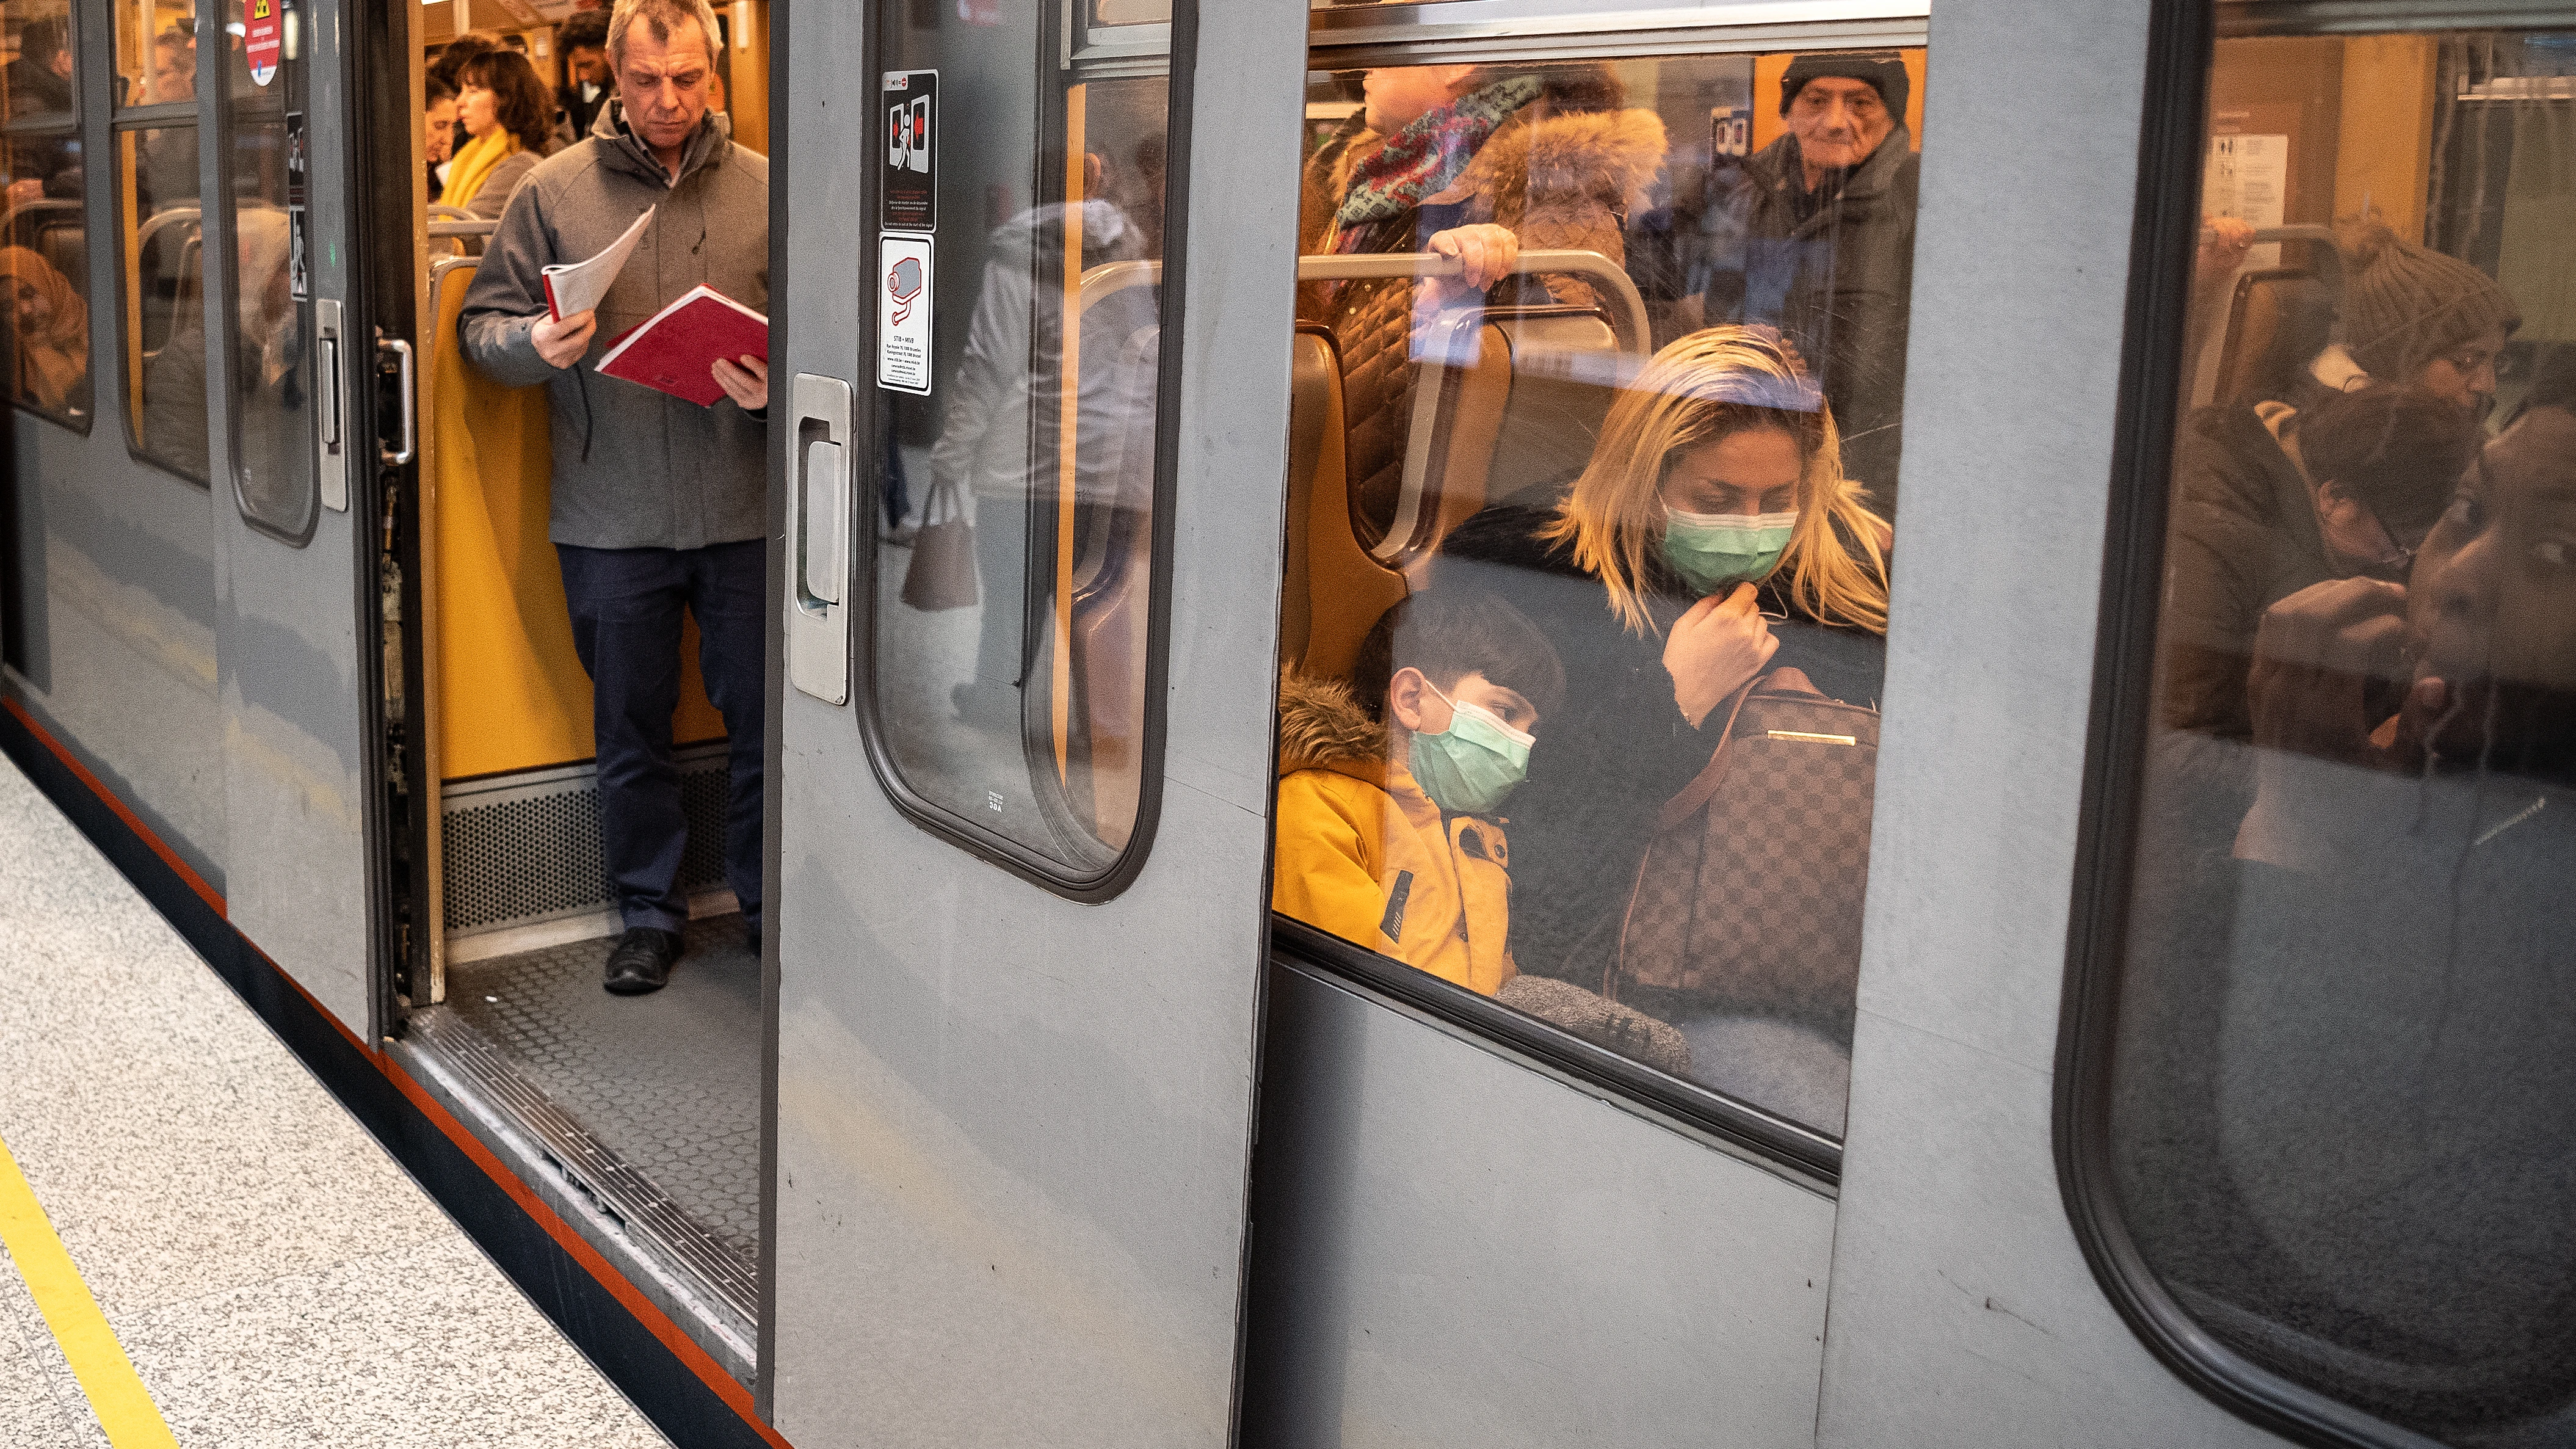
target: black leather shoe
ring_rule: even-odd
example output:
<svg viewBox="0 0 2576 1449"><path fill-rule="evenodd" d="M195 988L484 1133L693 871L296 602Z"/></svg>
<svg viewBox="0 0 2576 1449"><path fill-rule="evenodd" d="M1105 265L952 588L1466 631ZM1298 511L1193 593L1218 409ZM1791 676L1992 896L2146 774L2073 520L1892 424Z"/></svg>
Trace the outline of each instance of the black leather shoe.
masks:
<svg viewBox="0 0 2576 1449"><path fill-rule="evenodd" d="M603 986L610 994L639 995L659 990L667 983L671 967L681 955L682 939L677 933L646 927L634 927L626 930L606 961Z"/></svg>

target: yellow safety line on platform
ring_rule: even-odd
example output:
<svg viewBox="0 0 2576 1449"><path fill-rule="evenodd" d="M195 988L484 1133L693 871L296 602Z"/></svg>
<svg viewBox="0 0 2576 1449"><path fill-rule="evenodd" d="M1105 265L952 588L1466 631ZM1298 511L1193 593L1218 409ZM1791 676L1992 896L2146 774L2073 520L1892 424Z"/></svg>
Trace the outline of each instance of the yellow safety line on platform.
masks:
<svg viewBox="0 0 2576 1449"><path fill-rule="evenodd" d="M0 1143L0 1237L72 1369L113 1449L176 1449L176 1441L4 1141Z"/></svg>

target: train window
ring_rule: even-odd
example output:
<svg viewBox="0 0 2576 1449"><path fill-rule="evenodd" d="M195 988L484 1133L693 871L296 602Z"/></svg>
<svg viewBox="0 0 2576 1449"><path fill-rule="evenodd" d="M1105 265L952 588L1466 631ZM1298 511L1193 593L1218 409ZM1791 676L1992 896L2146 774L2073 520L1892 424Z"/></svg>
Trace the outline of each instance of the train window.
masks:
<svg viewBox="0 0 2576 1449"><path fill-rule="evenodd" d="M9 0L0 6L0 34L5 34L12 56L0 70L0 144L5 144L6 181L0 200L0 282L7 288L6 349L11 356L10 395L15 403L85 431L92 406L88 311L84 179L75 103L73 26L64 0Z"/></svg>
<svg viewBox="0 0 2576 1449"><path fill-rule="evenodd" d="M199 139L196 79L198 61L192 0L136 0L118 7L116 31L118 108L114 121L120 308L126 425L136 453L201 483L209 472Z"/></svg>
<svg viewBox="0 0 2576 1449"><path fill-rule="evenodd" d="M2565 924L2576 850L2576 151L2576 34L2486 32L2302 35L2252 33L2232 19L2212 53L2197 169L2199 238L2184 339L2183 397L2164 497L2164 578L2141 578L2129 608L2156 628L2133 678L2138 775L2114 852L2130 866L2084 1017L2074 1175L2079 1221L2132 1245L2153 1279L2106 1267L2133 1316L2222 1392L2361 1442L2392 1442L2388 1424L2454 1444L2564 1445L2576 1420L2576 1188L2576 937Z"/></svg>
<svg viewBox="0 0 2576 1449"><path fill-rule="evenodd" d="M1812 1133L1838 1137L1843 1126L1887 612L1896 451L1922 118L1920 49L1385 68L1310 76L1295 363L1274 908L1290 917Z"/></svg>
<svg viewBox="0 0 2576 1449"><path fill-rule="evenodd" d="M1113 76L1057 69L1069 7L976 7L962 27L916 7L883 6L884 105L896 147L925 147L880 200L883 330L914 350L880 347L884 490L870 672L878 754L908 806L1040 879L1076 891L1108 890L1148 820L1152 694L1148 687L1161 351L1168 83L1160 54L1122 59ZM973 118L928 142L940 117ZM1053 78L1032 93L1030 73Z"/></svg>
<svg viewBox="0 0 2576 1449"><path fill-rule="evenodd" d="M224 205L234 306L221 318L234 412L236 502L244 519L280 538L298 542L309 533L318 507L317 465L310 432L309 260L305 253L307 169L305 71L297 32L306 19L299 0L226 0L228 46L222 71L228 182ZM283 32L278 45L253 49L244 38L245 12L272 9Z"/></svg>

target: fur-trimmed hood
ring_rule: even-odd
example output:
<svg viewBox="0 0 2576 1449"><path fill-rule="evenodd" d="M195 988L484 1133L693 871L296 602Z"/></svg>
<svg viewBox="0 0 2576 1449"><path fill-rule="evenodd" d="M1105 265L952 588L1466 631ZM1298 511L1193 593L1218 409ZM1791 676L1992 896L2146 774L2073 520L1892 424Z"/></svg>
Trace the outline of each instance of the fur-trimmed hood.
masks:
<svg viewBox="0 0 2576 1449"><path fill-rule="evenodd" d="M1663 168L1667 143L1666 127L1655 113L1637 108L1534 114L1534 108L1517 113L1494 131L1453 186L1428 199L1433 204L1479 203L1472 208L1515 230L1524 217L1589 202L1629 216L1647 209L1652 183Z"/></svg>
<svg viewBox="0 0 2576 1449"><path fill-rule="evenodd" d="M1282 774L1302 768L1337 768L1361 765L1382 769L1386 746L1386 730L1361 707L1349 685L1342 681L1283 672L1279 697L1279 769Z"/></svg>

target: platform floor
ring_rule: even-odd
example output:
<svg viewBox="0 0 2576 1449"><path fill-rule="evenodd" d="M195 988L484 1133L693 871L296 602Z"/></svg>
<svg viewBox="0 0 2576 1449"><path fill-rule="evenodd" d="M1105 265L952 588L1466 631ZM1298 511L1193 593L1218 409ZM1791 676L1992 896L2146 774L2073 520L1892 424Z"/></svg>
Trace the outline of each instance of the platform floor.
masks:
<svg viewBox="0 0 2576 1449"><path fill-rule="evenodd" d="M175 1441L189 1449L263 1449L267 1446L659 1446L667 1441L550 1325L16 768L0 758L0 1135L43 1216ZM0 1447L105 1449L109 1440L19 1262L0 1253ZM62 1303L61 1279L30 1259L49 1306Z"/></svg>
<svg viewBox="0 0 2576 1449"><path fill-rule="evenodd" d="M742 917L732 914L690 922L685 932L686 952L664 990L640 997L612 997L600 984L613 939L592 940L449 968L446 1005L506 1055L530 1083L642 1174L745 1263L756 1267L759 1235L760 959L748 949Z"/></svg>

